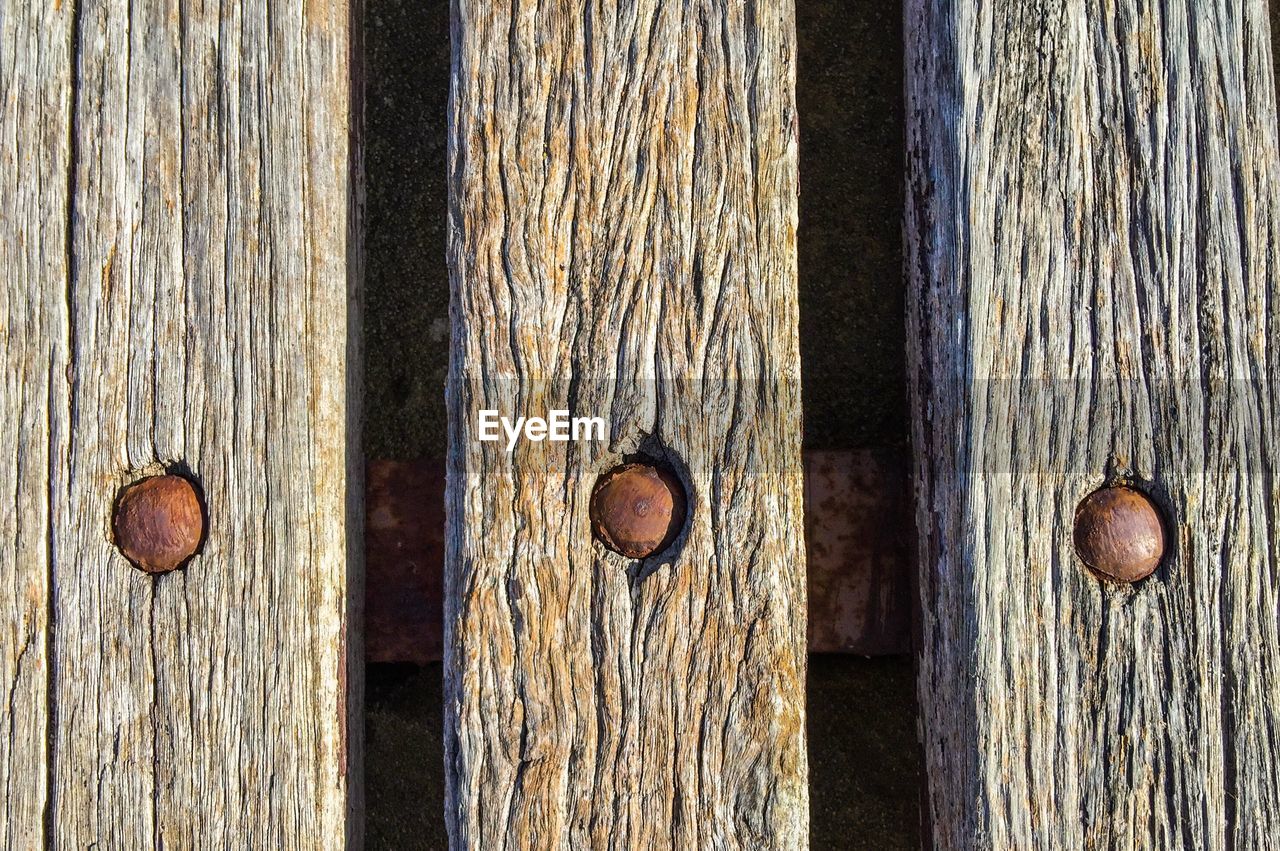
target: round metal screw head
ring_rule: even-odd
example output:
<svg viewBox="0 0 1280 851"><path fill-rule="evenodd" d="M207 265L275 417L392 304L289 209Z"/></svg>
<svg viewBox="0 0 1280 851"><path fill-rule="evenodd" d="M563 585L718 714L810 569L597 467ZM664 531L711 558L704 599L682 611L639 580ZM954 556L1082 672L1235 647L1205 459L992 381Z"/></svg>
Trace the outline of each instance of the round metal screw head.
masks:
<svg viewBox="0 0 1280 851"><path fill-rule="evenodd" d="M168 572L180 566L197 552L204 535L204 517L200 498L193 484L184 477L166 474L142 479L127 486L120 494L115 502L112 529L115 544L133 565L143 571L154 574Z"/></svg>
<svg viewBox="0 0 1280 851"><path fill-rule="evenodd" d="M1076 552L1084 563L1097 573L1119 582L1136 582L1151 574L1159 564L1165 549L1165 533L1160 513L1150 498L1138 491L1124 486L1111 486L1095 491L1082 500L1076 509L1073 538Z"/></svg>
<svg viewBox="0 0 1280 851"><path fill-rule="evenodd" d="M686 507L684 489L676 478L668 472L647 464L633 463L620 466L602 475L593 491L590 504L590 518L594 534L608 548L630 558L646 558L667 548L677 537L684 523Z"/></svg>

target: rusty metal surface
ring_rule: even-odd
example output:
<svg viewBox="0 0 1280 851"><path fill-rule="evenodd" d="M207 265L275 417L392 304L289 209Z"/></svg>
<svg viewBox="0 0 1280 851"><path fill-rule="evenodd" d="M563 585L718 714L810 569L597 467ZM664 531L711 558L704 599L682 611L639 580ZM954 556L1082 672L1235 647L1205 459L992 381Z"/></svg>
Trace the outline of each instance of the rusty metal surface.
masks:
<svg viewBox="0 0 1280 851"><path fill-rule="evenodd" d="M443 462L377 460L368 462L366 473L366 577L365 636L366 658L371 662L407 662L424 663L442 658L442 621L444 541L444 494L445 472Z"/></svg>
<svg viewBox="0 0 1280 851"><path fill-rule="evenodd" d="M808 625L810 652L843 652L870 656L910 652L911 597L910 526L907 465L901 453L890 450L812 451L805 455L805 520L809 575Z"/></svg>
<svg viewBox="0 0 1280 851"><path fill-rule="evenodd" d="M853 451L814 451L805 453L805 525L808 559L808 626L810 651L878 655L909 653L911 621L908 477L906 460L895 450L857 450ZM366 655L370 662L428 662L442 658L444 522L444 467L442 462L372 460L367 465L366 522Z"/></svg>

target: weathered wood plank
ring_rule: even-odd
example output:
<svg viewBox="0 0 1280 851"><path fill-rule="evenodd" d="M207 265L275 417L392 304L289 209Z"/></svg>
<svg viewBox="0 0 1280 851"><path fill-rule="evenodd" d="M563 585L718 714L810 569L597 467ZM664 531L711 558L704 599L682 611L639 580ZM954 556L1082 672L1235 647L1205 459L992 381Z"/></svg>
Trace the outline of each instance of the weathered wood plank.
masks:
<svg viewBox="0 0 1280 851"><path fill-rule="evenodd" d="M359 825L346 817L353 790L350 685L358 682L358 642L348 672L349 591L359 592L361 473L358 434L348 420L358 374L352 297L359 267L347 261L356 234L350 151L349 9L343 4L84 1L4 5L4 200L24 212L3 225L6 339L18 356L0 391L0 415L19 460L6 533L7 606L17 612L3 654L12 685L4 762L11 847L341 847ZM138 476L167 468L186 473L202 487L210 526L202 552L183 571L154 578L132 568L111 546L110 510L118 488Z"/></svg>
<svg viewBox="0 0 1280 851"><path fill-rule="evenodd" d="M0 345L6 370L0 378L0 444L5 456L0 534L4 543L0 566L0 679L5 691L0 710L0 776L4 779L0 808L0 845L6 848L36 848L44 841L44 810L49 796L48 748L50 647L48 614L50 603L50 524L61 497L48 473L65 453L67 438L66 397L66 227L72 13L70 5L16 3L0 1L0 212Z"/></svg>
<svg viewBox="0 0 1280 851"><path fill-rule="evenodd" d="M919 682L934 841L942 848L1265 848L1280 829L1276 734L1280 701L1280 538L1275 446L1280 425L1274 353L1280 350L1279 169L1267 10L1262 0L1141 2L911 0L907 5L909 151L908 256L923 640ZM1169 552L1156 574L1134 586L1103 585L1072 553L1074 506L1093 489L1115 478L1129 480L1150 493L1167 515Z"/></svg>
<svg viewBox="0 0 1280 851"><path fill-rule="evenodd" d="M476 3L456 0L454 12L450 168L453 309L446 559L446 816L457 848L793 848L807 843L807 760L804 742L804 583L795 266L796 175L792 7L789 2ZM637 451L667 460L686 484L692 514L683 535L668 551L641 564L607 552L591 538L587 500L598 476ZM503 444L477 442L479 410L540 417L553 407L607 419L607 442Z"/></svg>

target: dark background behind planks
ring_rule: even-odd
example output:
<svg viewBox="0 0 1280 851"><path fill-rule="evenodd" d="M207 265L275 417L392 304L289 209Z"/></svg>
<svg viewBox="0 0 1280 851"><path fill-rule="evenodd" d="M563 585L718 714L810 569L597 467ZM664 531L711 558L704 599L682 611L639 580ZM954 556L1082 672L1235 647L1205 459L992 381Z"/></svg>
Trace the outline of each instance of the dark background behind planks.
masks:
<svg viewBox="0 0 1280 851"><path fill-rule="evenodd" d="M799 258L806 448L847 449L906 444L901 218L903 138L901 13L898 4L858 0L797 0L801 180ZM445 174L446 114L450 52L447 1L367 0L365 18L367 217L365 457L371 458L439 458L445 453L444 384L447 366L448 282L445 261ZM812 848L817 849L891 849L919 847L918 799L920 784L911 659L813 656L809 676ZM444 849L440 665L426 666L370 665L367 673L366 838L371 849ZM1271 0L1273 40L1280 20L1280 0Z"/></svg>

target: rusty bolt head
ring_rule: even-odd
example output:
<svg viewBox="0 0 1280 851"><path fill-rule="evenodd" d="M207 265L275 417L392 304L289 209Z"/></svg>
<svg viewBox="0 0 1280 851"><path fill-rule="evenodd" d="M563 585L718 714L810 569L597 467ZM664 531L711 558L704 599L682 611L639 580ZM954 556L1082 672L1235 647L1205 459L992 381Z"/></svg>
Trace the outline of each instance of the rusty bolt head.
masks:
<svg viewBox="0 0 1280 851"><path fill-rule="evenodd" d="M1128 487L1115 486L1103 488L1090 494L1078 506L1075 513L1074 542L1078 556L1094 571L1108 578L1123 582L1135 582L1148 576L1156 569L1164 552L1165 542L1164 528L1159 511L1146 495Z"/></svg>
<svg viewBox="0 0 1280 851"><path fill-rule="evenodd" d="M175 475L160 475L142 479L126 487L116 500L113 521L114 543L134 566L148 573L164 573L179 567L197 551L203 537L204 523L201 501L193 484L185 478Z"/></svg>
<svg viewBox="0 0 1280 851"><path fill-rule="evenodd" d="M678 535L685 518L686 502L683 488L677 479L669 473L646 464L634 463L620 466L603 475L594 488L590 504L590 516L593 530L598 539L610 549L630 558L646 558L668 547Z"/></svg>

